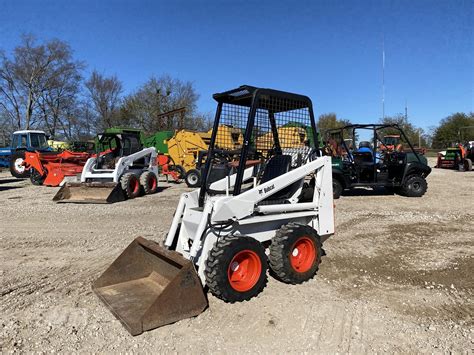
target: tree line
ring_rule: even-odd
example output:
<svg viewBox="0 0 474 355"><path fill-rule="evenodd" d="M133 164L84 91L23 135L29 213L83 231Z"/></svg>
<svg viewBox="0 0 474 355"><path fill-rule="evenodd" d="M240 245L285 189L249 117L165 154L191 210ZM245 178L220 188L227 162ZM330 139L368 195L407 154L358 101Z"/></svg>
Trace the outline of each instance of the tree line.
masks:
<svg viewBox="0 0 474 355"><path fill-rule="evenodd" d="M463 143L474 140L474 113L461 113L457 112L443 119L438 126L432 127L427 131L412 124L404 114L398 114L393 116L389 116L379 120L379 124L396 124L400 126L411 143L415 146L437 149L445 148L457 143ZM320 115L317 124L319 130L324 136L324 132L330 129L339 128L351 124L350 120L340 118L334 113L329 113ZM383 133L395 133L388 130Z"/></svg>
<svg viewBox="0 0 474 355"><path fill-rule="evenodd" d="M152 76L143 84L130 94L124 95L122 81L115 75L108 76L95 70L86 78L85 75L86 63L75 59L70 44L57 39L40 42L32 35L23 35L19 45L9 54L0 49L0 143L14 130L39 128L45 130L52 139L81 140L90 138L100 131L113 126L123 126L139 128L148 133L153 133L159 130L170 130L184 128L199 130L207 130L210 126L210 117L197 111L197 101L199 96L192 82L184 81L165 75L158 77ZM407 118L401 114L380 119L380 123L389 124L395 123L401 126L412 143L426 147L442 148L455 142L466 140L474 140L474 113L456 113L442 120L439 126L427 132L409 122ZM350 120L339 118L334 112L320 115L317 126L321 132L350 124Z"/></svg>
<svg viewBox="0 0 474 355"><path fill-rule="evenodd" d="M18 46L9 54L0 50L0 127L3 135L9 135L13 130L38 128L45 130L52 139L88 139L100 131L113 126L125 126L143 129L147 133L152 133L158 130L171 130L179 128L207 129L209 124L207 116L198 112L196 103L199 97L192 83L163 75L159 77L152 76L134 92L124 96L122 83L116 75L107 76L94 69L86 79L85 75L86 63L73 58L73 51L69 44L57 39L41 42L31 35L25 35Z"/></svg>

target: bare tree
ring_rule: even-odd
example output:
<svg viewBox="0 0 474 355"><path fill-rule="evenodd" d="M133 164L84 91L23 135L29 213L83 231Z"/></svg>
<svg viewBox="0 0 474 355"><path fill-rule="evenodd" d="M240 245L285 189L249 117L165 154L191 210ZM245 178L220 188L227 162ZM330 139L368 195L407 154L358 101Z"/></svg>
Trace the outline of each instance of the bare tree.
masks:
<svg viewBox="0 0 474 355"><path fill-rule="evenodd" d="M121 100L122 84L116 76L106 77L94 70L89 79L85 84L88 91L88 95L94 109L98 117L101 128L106 128L111 127L115 124L114 119L118 115L118 111Z"/></svg>
<svg viewBox="0 0 474 355"><path fill-rule="evenodd" d="M121 123L143 129L147 132L150 133L160 130L168 130L182 128L201 129L206 125L205 118L196 116L196 103L199 96L196 92L191 82L184 82L178 79L174 79L167 75L158 78L152 77L134 93L126 97L121 112ZM184 119L180 114L174 115L170 115L164 114L171 111L178 110L185 107L185 114Z"/></svg>
<svg viewBox="0 0 474 355"><path fill-rule="evenodd" d="M71 61L71 51L64 51L64 56L57 61L50 69L45 78L44 88L38 99L38 110L42 116L44 124L52 137L56 137L58 128L60 128L67 139L72 139L71 123L70 120L75 121L75 117L70 114L76 109L77 103L77 99L80 89L80 82L82 78L80 72L84 67L83 63Z"/></svg>
<svg viewBox="0 0 474 355"><path fill-rule="evenodd" d="M1 106L3 116L9 118L11 126L20 129L22 125L22 98L15 75L14 63L9 59L7 57L3 50L0 54L0 93L2 100L0 100L0 108Z"/></svg>
<svg viewBox="0 0 474 355"><path fill-rule="evenodd" d="M43 117L37 114L38 102L45 92L51 89L65 73L70 72L72 67L78 70L81 64L72 62L72 54L68 43L55 39L38 45L36 39L30 35L24 35L21 44L14 49L12 57L8 57L3 51L0 55L0 83L1 109L7 114L18 129L24 127L28 129L38 123Z"/></svg>

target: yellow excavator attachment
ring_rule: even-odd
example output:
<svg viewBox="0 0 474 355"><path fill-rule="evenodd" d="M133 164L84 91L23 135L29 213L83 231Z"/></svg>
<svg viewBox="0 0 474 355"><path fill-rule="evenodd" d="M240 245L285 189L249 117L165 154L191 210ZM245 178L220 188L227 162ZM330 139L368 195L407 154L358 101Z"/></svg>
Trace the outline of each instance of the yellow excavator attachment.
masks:
<svg viewBox="0 0 474 355"><path fill-rule="evenodd" d="M156 243L138 236L93 284L93 290L132 335L138 335L145 331L152 329L200 314L207 307L208 303L200 280L191 261L185 258L175 251L169 251L161 247Z"/></svg>
<svg viewBox="0 0 474 355"><path fill-rule="evenodd" d="M119 202L125 200L125 195L120 185L121 184L111 182L103 183L82 183L66 182L60 189L53 198L53 201L60 203L97 203L102 204Z"/></svg>

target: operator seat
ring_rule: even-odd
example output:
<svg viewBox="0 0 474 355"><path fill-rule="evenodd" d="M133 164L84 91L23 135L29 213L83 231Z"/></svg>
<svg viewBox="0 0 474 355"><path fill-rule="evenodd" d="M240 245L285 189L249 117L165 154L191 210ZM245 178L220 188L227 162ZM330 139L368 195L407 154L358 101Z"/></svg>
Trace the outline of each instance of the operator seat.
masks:
<svg viewBox="0 0 474 355"><path fill-rule="evenodd" d="M262 184L282 175L290 171L292 162L292 156L288 155L275 155L268 161L266 165L261 179L259 184ZM261 205L276 204L287 203L287 200L293 196L298 190L302 185L302 180L300 180L275 193L259 203Z"/></svg>
<svg viewBox="0 0 474 355"><path fill-rule="evenodd" d="M373 154L372 149L370 142L365 141L361 141L363 142L360 142L359 147L353 154L355 164L359 166L370 166L374 164Z"/></svg>

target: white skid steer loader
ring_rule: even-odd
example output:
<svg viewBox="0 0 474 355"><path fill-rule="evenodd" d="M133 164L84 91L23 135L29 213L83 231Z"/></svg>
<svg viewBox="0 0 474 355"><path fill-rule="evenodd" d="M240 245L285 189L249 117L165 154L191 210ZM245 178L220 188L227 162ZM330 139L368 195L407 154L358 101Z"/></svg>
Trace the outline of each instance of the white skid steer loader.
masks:
<svg viewBox="0 0 474 355"><path fill-rule="evenodd" d="M308 97L275 90L243 86L236 89L213 95L218 105L201 188L181 195L172 223L163 245L137 237L93 284L93 290L133 335L201 313L208 306L203 285L213 294L227 302L247 301L261 292L266 285L268 267L283 282L293 284L305 282L315 275L321 261L323 243L334 231L334 220L331 158L320 155L311 101ZM215 147L216 134L219 124L229 124L242 130L244 144L239 153L224 161ZM303 140L294 139L294 146L289 146L292 137L279 137L279 132L294 132L279 127L301 127L307 133ZM270 134L274 137L271 144L257 137ZM280 141L285 141L285 147L281 148Z"/></svg>
<svg viewBox="0 0 474 355"><path fill-rule="evenodd" d="M61 203L67 202L76 203L112 203L134 198L142 194L151 194L156 192L158 188L158 168L156 162L157 153L155 147L143 148L140 142L139 133L106 133L99 135L99 146L112 147L105 152L88 159L81 173L80 182L66 182L52 199Z"/></svg>

